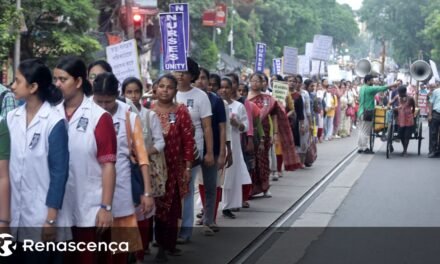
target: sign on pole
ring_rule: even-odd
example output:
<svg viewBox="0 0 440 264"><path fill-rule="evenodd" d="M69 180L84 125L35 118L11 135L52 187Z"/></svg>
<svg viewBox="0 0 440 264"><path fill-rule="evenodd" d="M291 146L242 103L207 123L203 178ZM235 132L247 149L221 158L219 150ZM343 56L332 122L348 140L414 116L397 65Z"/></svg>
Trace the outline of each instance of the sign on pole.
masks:
<svg viewBox="0 0 440 264"><path fill-rule="evenodd" d="M284 46L283 55L284 53L283 66L283 74L287 75L292 74L297 74L298 72L298 49L292 47Z"/></svg>
<svg viewBox="0 0 440 264"><path fill-rule="evenodd" d="M298 70L299 74L306 76L308 76L310 73L310 62L309 57L308 57L304 55L299 55L298 58Z"/></svg>
<svg viewBox="0 0 440 264"><path fill-rule="evenodd" d="M339 67L339 65L335 64L337 65L328 65L327 70L328 68L328 78L329 82L340 81L342 78L341 71Z"/></svg>
<svg viewBox="0 0 440 264"><path fill-rule="evenodd" d="M188 54L190 43L190 25L189 8L189 4L187 3L177 3L173 4L170 4L169 6L170 12L182 12L183 14L183 20L185 32L185 43L186 51Z"/></svg>
<svg viewBox="0 0 440 264"><path fill-rule="evenodd" d="M183 12L177 12L173 13L163 13L159 14L160 20L161 37L162 42L163 70L170 71L187 71L187 64L186 53L185 40L184 17Z"/></svg>
<svg viewBox="0 0 440 264"><path fill-rule="evenodd" d="M273 82L272 91L272 96L285 107L286 105L286 98L289 92L289 88L287 82L275 81Z"/></svg>
<svg viewBox="0 0 440 264"><path fill-rule="evenodd" d="M332 43L333 39L331 36L321 35L315 35L314 37L312 53L311 58L317 60L327 61L329 59L331 50L332 48Z"/></svg>
<svg viewBox="0 0 440 264"><path fill-rule="evenodd" d="M311 75L317 75L319 73L320 75L324 75L325 73L325 62L322 62L318 60L312 60L312 66ZM321 66L320 68L320 64L321 62Z"/></svg>
<svg viewBox="0 0 440 264"><path fill-rule="evenodd" d="M310 59L312 56L313 47L313 43L307 42L305 48L305 56L306 56Z"/></svg>
<svg viewBox="0 0 440 264"><path fill-rule="evenodd" d="M135 77L140 79L140 71L138 58L136 41L133 39L127 41L106 47L106 56L108 62L111 66L115 75L121 84L126 78L131 77Z"/></svg>
<svg viewBox="0 0 440 264"><path fill-rule="evenodd" d="M256 48L256 55L255 68L255 72L264 72L265 59L266 53L266 44L262 43L257 43Z"/></svg>
<svg viewBox="0 0 440 264"><path fill-rule="evenodd" d="M437 67L435 62L431 60L429 61L430 63L431 69L433 73L433 78L434 76L435 80L440 81L440 79Z"/></svg>
<svg viewBox="0 0 440 264"><path fill-rule="evenodd" d="M273 74L281 75L282 73L282 59L280 58L276 58L274 59L273 60L273 66L272 70Z"/></svg>

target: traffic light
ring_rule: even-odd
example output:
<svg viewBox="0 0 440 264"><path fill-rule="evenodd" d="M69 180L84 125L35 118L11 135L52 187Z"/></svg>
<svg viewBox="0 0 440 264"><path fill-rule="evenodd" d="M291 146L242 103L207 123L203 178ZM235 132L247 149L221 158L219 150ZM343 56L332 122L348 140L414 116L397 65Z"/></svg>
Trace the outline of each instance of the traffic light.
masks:
<svg viewBox="0 0 440 264"><path fill-rule="evenodd" d="M133 23L135 28L140 28L142 23L142 16L139 14L134 14L133 17Z"/></svg>

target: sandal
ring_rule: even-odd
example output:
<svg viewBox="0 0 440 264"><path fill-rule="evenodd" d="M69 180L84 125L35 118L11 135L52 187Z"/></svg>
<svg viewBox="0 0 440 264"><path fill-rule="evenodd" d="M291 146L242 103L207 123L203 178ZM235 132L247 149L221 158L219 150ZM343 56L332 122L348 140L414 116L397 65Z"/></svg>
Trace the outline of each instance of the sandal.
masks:
<svg viewBox="0 0 440 264"><path fill-rule="evenodd" d="M242 208L250 208L250 204L246 201L242 203Z"/></svg>

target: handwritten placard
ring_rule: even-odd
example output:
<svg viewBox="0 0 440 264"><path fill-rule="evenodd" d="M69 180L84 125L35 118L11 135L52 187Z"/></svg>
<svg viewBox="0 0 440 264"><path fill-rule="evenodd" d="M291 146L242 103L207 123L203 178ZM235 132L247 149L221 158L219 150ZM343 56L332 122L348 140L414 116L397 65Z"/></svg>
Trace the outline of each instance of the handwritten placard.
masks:
<svg viewBox="0 0 440 264"><path fill-rule="evenodd" d="M283 74L287 75L292 74L297 74L298 72L298 49L292 47L284 46L284 50L283 55L284 53L283 60Z"/></svg>
<svg viewBox="0 0 440 264"><path fill-rule="evenodd" d="M327 70L328 68L328 80L331 81L340 81L342 78L341 71L339 67L339 65L335 64L337 65L328 65Z"/></svg>
<svg viewBox="0 0 440 264"><path fill-rule="evenodd" d="M140 72L136 41L133 39L117 44L106 47L106 54L108 63L112 66L113 72L117 78L121 84L126 78L131 77L135 77L140 79Z"/></svg>
<svg viewBox="0 0 440 264"><path fill-rule="evenodd" d="M307 42L305 46L305 56L306 56L310 59L312 56L313 47L313 43Z"/></svg>
<svg viewBox="0 0 440 264"><path fill-rule="evenodd" d="M289 92L289 87L287 83L288 82L274 81L273 83L272 92L272 96L285 107L286 105L286 98Z"/></svg>
<svg viewBox="0 0 440 264"><path fill-rule="evenodd" d="M323 61L316 60L312 60L312 66L311 75L317 75L318 73L318 72L322 75L326 74L325 73L325 67L326 63Z"/></svg>
<svg viewBox="0 0 440 264"><path fill-rule="evenodd" d="M317 60L327 61L329 59L332 46L333 37L324 35L315 35L314 37L312 53L311 58Z"/></svg>

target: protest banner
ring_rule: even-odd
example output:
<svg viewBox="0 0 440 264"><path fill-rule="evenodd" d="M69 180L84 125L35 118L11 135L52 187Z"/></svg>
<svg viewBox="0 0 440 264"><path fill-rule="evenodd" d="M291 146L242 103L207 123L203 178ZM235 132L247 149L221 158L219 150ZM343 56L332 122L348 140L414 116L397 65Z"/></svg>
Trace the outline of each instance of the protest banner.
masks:
<svg viewBox="0 0 440 264"><path fill-rule="evenodd" d="M418 96L418 107L420 110L420 115L425 116L428 114L428 97L427 93L422 93L420 92Z"/></svg>
<svg viewBox="0 0 440 264"><path fill-rule="evenodd" d="M136 41L133 39L127 41L106 47L106 53L107 61L111 66L115 75L121 84L126 78L131 77L135 77L140 79L141 74L140 73L139 63L137 49Z"/></svg>
<svg viewBox="0 0 440 264"><path fill-rule="evenodd" d="M307 42L305 48L305 56L309 58L309 60L311 59L312 55L313 47L313 43Z"/></svg>
<svg viewBox="0 0 440 264"><path fill-rule="evenodd" d="M318 71L320 74L320 75L324 75L325 73L325 62L322 62L318 60L312 60L312 64L311 75L318 75Z"/></svg>
<svg viewBox="0 0 440 264"><path fill-rule="evenodd" d="M287 82L275 81L274 81L272 85L272 96L285 107L286 105L286 98L289 92L289 88Z"/></svg>
<svg viewBox="0 0 440 264"><path fill-rule="evenodd" d="M440 81L440 79L436 63L434 61L430 60L429 59L429 64L430 62L431 69L433 73L433 77L434 77L436 81Z"/></svg>
<svg viewBox="0 0 440 264"><path fill-rule="evenodd" d="M163 13L159 14L161 34L162 46L163 70L168 71L187 71L186 49L185 44L184 16L182 12L177 12L173 13Z"/></svg>
<svg viewBox="0 0 440 264"><path fill-rule="evenodd" d="M314 38L311 59L317 60L326 61L329 59L331 50L332 48L332 43L333 39L331 36L321 35L315 35Z"/></svg>
<svg viewBox="0 0 440 264"><path fill-rule="evenodd" d="M342 78L341 71L339 67L339 65L335 64L337 65L329 65L327 66L328 74L328 78L329 82L340 81Z"/></svg>
<svg viewBox="0 0 440 264"><path fill-rule="evenodd" d="M299 55L298 58L298 70L299 74L306 76L308 76L310 73L310 61L308 57L304 55Z"/></svg>
<svg viewBox="0 0 440 264"><path fill-rule="evenodd" d="M273 74L281 75L282 73L282 59L280 58L276 58L274 59L273 60L273 65L272 70Z"/></svg>
<svg viewBox="0 0 440 264"><path fill-rule="evenodd" d="M297 74L298 72L298 49L292 47L284 46L283 55L283 74L287 75L292 74Z"/></svg>
<svg viewBox="0 0 440 264"><path fill-rule="evenodd" d="M266 44L262 43L257 43L256 46L256 53L255 68L255 72L264 72L265 61L266 51Z"/></svg>
<svg viewBox="0 0 440 264"><path fill-rule="evenodd" d="M169 4L169 8L172 13L178 12L182 12L183 14L183 20L184 26L185 32L184 30L185 36L185 43L186 53L188 53L190 45L190 23L189 8L189 4L187 3L176 3L172 4Z"/></svg>

